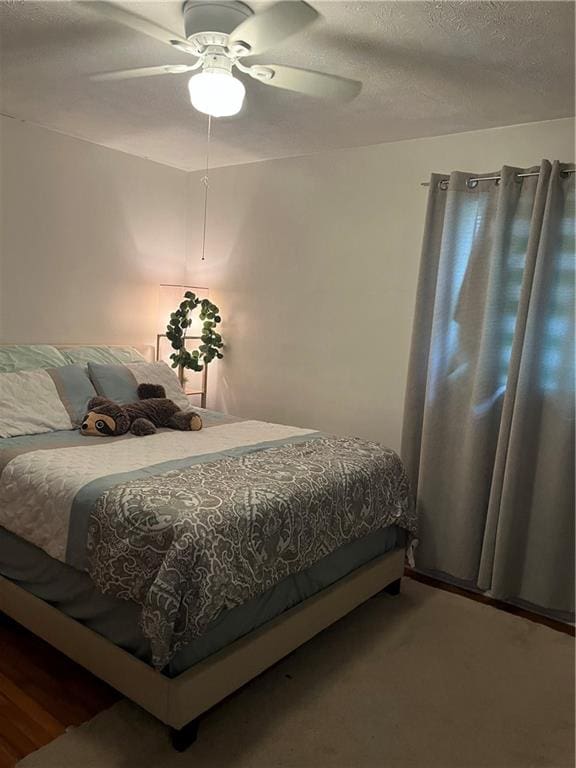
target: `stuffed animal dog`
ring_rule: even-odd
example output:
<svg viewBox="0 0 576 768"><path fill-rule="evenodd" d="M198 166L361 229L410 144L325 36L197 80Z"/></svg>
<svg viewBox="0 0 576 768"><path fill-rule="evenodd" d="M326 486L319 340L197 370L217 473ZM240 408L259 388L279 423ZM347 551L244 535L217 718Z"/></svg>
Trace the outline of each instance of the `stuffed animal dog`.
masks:
<svg viewBox="0 0 576 768"><path fill-rule="evenodd" d="M81 434L89 436L117 436L125 434L129 431L134 435L139 436L154 434L160 426L183 431L197 431L202 429L202 419L195 411L182 411L173 401L166 398L164 388L160 385L140 384L138 388L139 402L121 405L104 397L93 397L88 404L88 412L84 418L80 430Z"/></svg>

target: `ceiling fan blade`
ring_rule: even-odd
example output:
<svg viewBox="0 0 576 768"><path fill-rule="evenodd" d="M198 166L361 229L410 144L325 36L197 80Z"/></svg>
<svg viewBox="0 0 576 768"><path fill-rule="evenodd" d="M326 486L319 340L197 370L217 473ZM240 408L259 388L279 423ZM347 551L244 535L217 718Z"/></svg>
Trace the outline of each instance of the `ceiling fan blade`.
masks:
<svg viewBox="0 0 576 768"><path fill-rule="evenodd" d="M158 66L138 68L99 73L90 76L90 80L97 81L108 81L132 79L137 78L161 75L178 74L182 74L197 69L196 65L186 66L188 65L162 65Z"/></svg>
<svg viewBox="0 0 576 768"><path fill-rule="evenodd" d="M172 46L177 42L179 50L186 50L196 56L196 54L192 46L191 47L186 38L137 15L125 10L114 3L99 0L88 2L77 0L76 4L82 8L87 9L118 23Z"/></svg>
<svg viewBox="0 0 576 768"><path fill-rule="evenodd" d="M256 55L270 48L303 29L319 18L320 14L307 3L302 0L282 0L264 11L251 16L240 24L230 35L229 48L243 45L249 47L249 51L243 55Z"/></svg>
<svg viewBox="0 0 576 768"><path fill-rule="evenodd" d="M350 101L358 95L362 88L362 82L334 75L294 67L279 65L258 65L250 68L249 74L256 79L267 85L298 92L314 97L346 101ZM269 76L266 71L274 73Z"/></svg>

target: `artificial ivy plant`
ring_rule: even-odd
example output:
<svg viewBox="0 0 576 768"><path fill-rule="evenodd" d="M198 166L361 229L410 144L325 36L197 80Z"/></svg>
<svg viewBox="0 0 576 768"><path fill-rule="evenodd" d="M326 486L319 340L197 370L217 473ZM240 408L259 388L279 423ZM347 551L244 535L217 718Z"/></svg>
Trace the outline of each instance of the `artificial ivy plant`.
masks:
<svg viewBox="0 0 576 768"><path fill-rule="evenodd" d="M166 336L175 352L170 355L173 368L190 369L194 371L202 371L214 358L223 359L222 351L223 346L222 336L217 332L216 327L221 321L218 307L207 299L200 299L192 291L188 291L184 294L184 298L175 312L171 313L170 319L166 332ZM186 333L192 322L191 314L200 306L199 317L203 324L200 347L191 352L186 349L185 345Z"/></svg>

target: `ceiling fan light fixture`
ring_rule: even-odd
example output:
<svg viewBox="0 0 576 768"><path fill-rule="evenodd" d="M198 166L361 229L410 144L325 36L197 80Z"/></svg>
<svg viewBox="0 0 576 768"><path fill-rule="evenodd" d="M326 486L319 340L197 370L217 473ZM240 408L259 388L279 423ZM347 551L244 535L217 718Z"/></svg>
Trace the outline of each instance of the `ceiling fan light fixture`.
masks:
<svg viewBox="0 0 576 768"><path fill-rule="evenodd" d="M232 116L238 113L242 106L246 92L244 84L229 72L221 71L204 71L191 77L188 85L191 102L194 108L203 113L216 117Z"/></svg>

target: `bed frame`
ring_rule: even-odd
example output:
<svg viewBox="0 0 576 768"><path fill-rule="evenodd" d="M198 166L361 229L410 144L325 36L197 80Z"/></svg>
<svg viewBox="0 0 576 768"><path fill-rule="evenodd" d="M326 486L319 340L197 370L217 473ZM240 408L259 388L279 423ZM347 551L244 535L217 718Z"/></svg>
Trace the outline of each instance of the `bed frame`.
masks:
<svg viewBox="0 0 576 768"><path fill-rule="evenodd" d="M171 728L172 744L181 752L196 740L199 718L209 709L330 625L379 592L384 591L392 595L399 595L404 566L404 549L397 549L378 557L247 635L195 665L175 678L169 678L81 623L67 616L52 605L33 595L10 580L0 576L0 610L122 693ZM149 355L150 347L135 347L140 351Z"/></svg>
<svg viewBox="0 0 576 768"><path fill-rule="evenodd" d="M0 577L0 610L106 682L171 728L174 747L180 751L187 748L196 738L199 716L334 622L380 591L399 594L404 565L404 550L394 550L375 559L269 622L192 667L175 678L169 678L105 638L4 577Z"/></svg>

